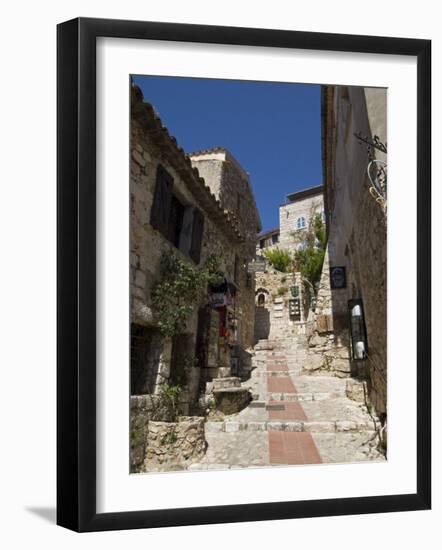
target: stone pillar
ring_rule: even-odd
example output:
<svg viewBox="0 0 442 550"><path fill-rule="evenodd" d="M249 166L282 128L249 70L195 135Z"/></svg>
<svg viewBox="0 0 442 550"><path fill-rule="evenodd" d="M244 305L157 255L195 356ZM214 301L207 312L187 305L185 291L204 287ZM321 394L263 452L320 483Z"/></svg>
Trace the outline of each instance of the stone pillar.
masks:
<svg viewBox="0 0 442 550"><path fill-rule="evenodd" d="M158 371L154 393L158 394L160 389L160 385L168 381L170 376L171 362L172 346L172 342L171 337L163 340L162 350L160 355Z"/></svg>

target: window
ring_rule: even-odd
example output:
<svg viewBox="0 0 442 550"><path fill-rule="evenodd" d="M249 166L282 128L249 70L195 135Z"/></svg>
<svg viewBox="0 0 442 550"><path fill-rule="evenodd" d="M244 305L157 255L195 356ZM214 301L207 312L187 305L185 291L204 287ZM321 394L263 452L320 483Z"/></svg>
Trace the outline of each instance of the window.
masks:
<svg viewBox="0 0 442 550"><path fill-rule="evenodd" d="M150 222L152 226L165 236L168 234L168 223L172 197L173 179L171 175L160 165L158 165L157 169L155 190L151 213Z"/></svg>
<svg viewBox="0 0 442 550"><path fill-rule="evenodd" d="M195 208L193 214L192 235L191 240L191 244L189 254L192 259L198 264L200 260L202 241L204 226L204 216L199 210Z"/></svg>
<svg viewBox="0 0 442 550"><path fill-rule="evenodd" d="M264 307L265 305L265 295L262 293L258 295L257 305L260 307Z"/></svg>
<svg viewBox="0 0 442 550"><path fill-rule="evenodd" d="M265 246L265 241L266 240L262 239L259 241L259 245L262 250Z"/></svg>
<svg viewBox="0 0 442 550"><path fill-rule="evenodd" d="M190 205L185 205L173 191L173 186L174 182L172 176L166 171L162 165L158 165L154 197L151 210L150 221L152 227L156 229L176 247L191 258L195 263L199 264L204 226L204 216L198 209Z"/></svg>
<svg viewBox="0 0 442 550"><path fill-rule="evenodd" d="M174 246L178 248L179 244L181 231L183 226L183 222L185 207L176 197L172 195L167 230L167 238Z"/></svg>
<svg viewBox="0 0 442 550"><path fill-rule="evenodd" d="M299 217L297 220L296 224L296 228L299 229L304 229L306 226L306 222L305 217Z"/></svg>
<svg viewBox="0 0 442 550"><path fill-rule="evenodd" d="M272 244L275 244L279 242L279 234L276 234L272 235Z"/></svg>

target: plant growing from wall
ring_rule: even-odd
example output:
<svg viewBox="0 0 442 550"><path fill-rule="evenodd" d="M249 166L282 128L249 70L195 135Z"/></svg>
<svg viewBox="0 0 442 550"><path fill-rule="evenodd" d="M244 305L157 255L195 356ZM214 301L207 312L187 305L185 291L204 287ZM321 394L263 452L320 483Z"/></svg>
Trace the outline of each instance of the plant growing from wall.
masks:
<svg viewBox="0 0 442 550"><path fill-rule="evenodd" d="M293 262L293 258L289 252L283 249L277 248L269 250L265 250L263 253L268 260L271 266L278 271L285 272L289 272L292 270Z"/></svg>
<svg viewBox="0 0 442 550"><path fill-rule="evenodd" d="M152 304L158 320L158 326L162 335L170 337L183 332L184 327L198 300L200 292L219 277L219 259L215 256L210 256L203 267L199 268L169 252L164 256L162 262L160 279L154 285L152 289Z"/></svg>
<svg viewBox="0 0 442 550"><path fill-rule="evenodd" d="M295 253L295 261L297 268L300 272L304 284L308 289L310 294L316 295L318 290L326 248L327 240L325 226L322 221L322 215L317 213L312 216L307 231L303 232L301 240L298 241L300 246Z"/></svg>
<svg viewBox="0 0 442 550"><path fill-rule="evenodd" d="M152 416L152 420L159 421L157 420L168 422L176 422L180 413L179 406L179 400L183 390L182 386L177 384L175 385L165 383L161 385L158 399L156 400L154 412Z"/></svg>

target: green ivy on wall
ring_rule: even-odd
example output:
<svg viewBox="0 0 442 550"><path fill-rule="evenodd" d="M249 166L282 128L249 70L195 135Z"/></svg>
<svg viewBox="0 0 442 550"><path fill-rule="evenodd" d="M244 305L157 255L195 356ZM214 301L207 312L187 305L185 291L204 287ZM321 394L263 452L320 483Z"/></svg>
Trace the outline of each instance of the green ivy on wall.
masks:
<svg viewBox="0 0 442 550"><path fill-rule="evenodd" d="M195 306L201 291L220 276L219 269L220 260L215 256L210 256L203 267L199 268L169 252L163 257L160 278L154 285L152 289L152 303L158 322L159 329L163 336L172 337L177 334L182 333L186 323Z"/></svg>

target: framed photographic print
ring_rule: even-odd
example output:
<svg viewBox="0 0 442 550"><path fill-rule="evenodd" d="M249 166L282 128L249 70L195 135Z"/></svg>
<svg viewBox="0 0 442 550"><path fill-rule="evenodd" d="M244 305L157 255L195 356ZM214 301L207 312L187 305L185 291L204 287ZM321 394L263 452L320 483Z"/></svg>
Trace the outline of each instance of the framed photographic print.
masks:
<svg viewBox="0 0 442 550"><path fill-rule="evenodd" d="M424 40L81 18L58 25L58 524L77 531L91 531L428 509L430 505L430 56L431 42ZM402 255L404 241L407 245L406 270Z"/></svg>

